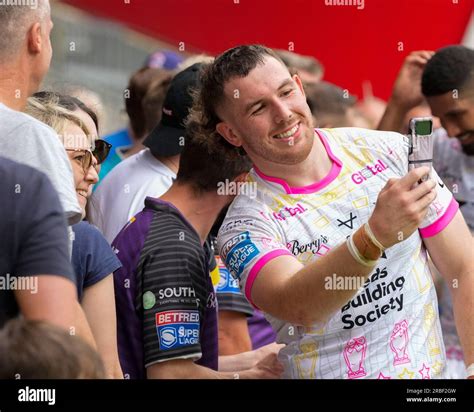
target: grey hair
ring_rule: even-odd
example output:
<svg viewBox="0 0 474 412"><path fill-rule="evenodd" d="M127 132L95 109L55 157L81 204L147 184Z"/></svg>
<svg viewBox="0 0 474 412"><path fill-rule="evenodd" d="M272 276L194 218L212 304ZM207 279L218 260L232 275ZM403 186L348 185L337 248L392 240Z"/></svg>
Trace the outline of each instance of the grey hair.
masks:
<svg viewBox="0 0 474 412"><path fill-rule="evenodd" d="M11 57L18 53L29 29L31 25L37 22L43 23L46 17L50 16L50 7L49 0L0 0L0 56L3 58Z"/></svg>

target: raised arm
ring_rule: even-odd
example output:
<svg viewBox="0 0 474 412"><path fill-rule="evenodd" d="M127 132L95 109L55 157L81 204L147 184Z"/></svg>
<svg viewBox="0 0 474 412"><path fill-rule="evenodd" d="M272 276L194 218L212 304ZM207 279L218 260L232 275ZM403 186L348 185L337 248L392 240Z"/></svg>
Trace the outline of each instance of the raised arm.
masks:
<svg viewBox="0 0 474 412"><path fill-rule="evenodd" d="M458 333L464 354L466 366L474 363L474 323L473 319L474 311L474 240L459 210L456 215L444 230L432 237L423 240L435 265L448 284L452 295L454 314Z"/></svg>
<svg viewBox="0 0 474 412"><path fill-rule="evenodd" d="M422 103L423 97L421 90L421 79L424 67L435 52L430 51L414 51L405 60L401 68L393 87L392 94L390 98L383 117L378 126L378 130L393 131L401 132L403 127L403 121L407 113L413 108Z"/></svg>
<svg viewBox="0 0 474 412"><path fill-rule="evenodd" d="M334 274L341 277L353 277L365 280L373 269L356 261L344 243L316 261L304 266L292 256L286 255L277 257L265 264L258 274L251 288L251 298L256 306L276 317L294 324L306 326L325 321L356 294L357 290L326 290L325 285L325 278ZM379 195L375 209L368 222L375 236L383 246L390 247L408 237L416 230L426 214L427 208L435 198L434 188L435 184L431 179L413 189L413 184L428 172L428 168L417 168L401 179L391 179Z"/></svg>

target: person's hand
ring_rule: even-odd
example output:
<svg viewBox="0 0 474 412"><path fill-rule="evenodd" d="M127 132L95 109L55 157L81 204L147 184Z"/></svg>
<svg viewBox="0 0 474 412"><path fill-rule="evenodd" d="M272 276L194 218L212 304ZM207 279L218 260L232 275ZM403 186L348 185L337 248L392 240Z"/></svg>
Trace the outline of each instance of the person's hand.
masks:
<svg viewBox="0 0 474 412"><path fill-rule="evenodd" d="M255 364L270 354L274 354L278 355L279 351L286 345L283 344L272 343L267 345L266 345L259 348L253 351L254 353Z"/></svg>
<svg viewBox="0 0 474 412"><path fill-rule="evenodd" d="M423 96L421 90L421 81L423 70L427 62L430 60L434 53L433 51L416 51L407 56L399 72L392 91L391 99L393 102L407 111L423 102Z"/></svg>
<svg viewBox="0 0 474 412"><path fill-rule="evenodd" d="M252 368L256 379L279 379L283 372L283 368L282 364L278 361L277 357L277 353L269 353L264 357Z"/></svg>
<svg viewBox="0 0 474 412"><path fill-rule="evenodd" d="M430 169L427 167L420 167L411 171L401 179L389 179L386 185L379 194L374 211L369 219L369 225L378 241L387 248L406 239L416 230L423 220L426 215L429 206L436 197L436 182L430 179L416 186L414 186L422 177L429 174Z"/></svg>

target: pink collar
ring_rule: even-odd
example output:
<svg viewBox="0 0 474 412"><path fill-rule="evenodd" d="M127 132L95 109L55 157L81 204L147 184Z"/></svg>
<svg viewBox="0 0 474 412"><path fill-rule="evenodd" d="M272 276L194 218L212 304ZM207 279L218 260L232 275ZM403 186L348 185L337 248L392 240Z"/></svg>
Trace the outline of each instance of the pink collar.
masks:
<svg viewBox="0 0 474 412"><path fill-rule="evenodd" d="M308 194L317 192L327 186L333 181L334 181L339 174L342 168L342 163L333 153L325 136L316 129L314 130L320 139L328 155L332 162L332 166L328 175L318 182L302 187L290 187L284 179L268 176L261 172L254 164L254 169L257 175L264 180L281 185L287 194Z"/></svg>

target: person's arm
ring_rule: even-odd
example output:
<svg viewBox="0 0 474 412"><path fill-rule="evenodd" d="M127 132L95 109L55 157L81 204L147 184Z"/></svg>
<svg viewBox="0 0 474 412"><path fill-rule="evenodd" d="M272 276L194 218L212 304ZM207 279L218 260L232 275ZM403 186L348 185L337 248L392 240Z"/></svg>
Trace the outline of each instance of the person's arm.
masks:
<svg viewBox="0 0 474 412"><path fill-rule="evenodd" d="M45 321L60 327L71 333L72 329L76 324L76 319L77 315L76 308L73 302L77 301L77 294L75 285L71 280L57 275L48 275L37 275L31 278L37 285L36 291L26 290L15 290L14 292L20 311L25 318L29 320L38 320Z"/></svg>
<svg viewBox="0 0 474 412"><path fill-rule="evenodd" d="M65 329L70 333L74 333L78 326L78 304L75 277L69 258L67 229L63 211L60 204L58 196L48 178L43 174L30 168L27 179L18 174L14 180L21 183L22 191L17 195L14 220L17 225L17 234L20 238L20 246L18 255L15 262L15 276L31 277L31 285L37 285L31 290L16 290L15 295L21 312L25 318L42 320L59 326Z"/></svg>
<svg viewBox="0 0 474 412"><path fill-rule="evenodd" d="M239 312L224 310L219 310L218 317L219 315L218 327L219 351L219 355L233 355L249 351L251 351L252 347L248 327L246 314Z"/></svg>
<svg viewBox="0 0 474 412"><path fill-rule="evenodd" d="M216 295L218 303L218 329L219 351L219 356L232 355L253 350L247 322L248 317L253 315L253 309L240 290L238 281L232 277L218 255L215 258L215 264L218 271L218 281L216 287Z"/></svg>
<svg viewBox="0 0 474 412"><path fill-rule="evenodd" d="M76 300L74 303L76 314L76 319L74 327L74 332L88 343L92 347L97 350L97 344L89 323L85 313L80 303Z"/></svg>
<svg viewBox="0 0 474 412"><path fill-rule="evenodd" d="M414 51L405 60L401 68L393 87L392 94L387 105L385 112L378 126L378 130L395 131L401 132L403 129L403 122L407 113L413 108L422 103L423 97L421 90L421 79L424 68L429 59L433 56L434 52L430 51Z"/></svg>
<svg viewBox="0 0 474 412"><path fill-rule="evenodd" d="M325 289L326 277L335 274L341 277L356 277L364 281L373 269L356 262L344 243L316 261L304 266L293 256L285 255L274 258L265 264L255 279L251 289L251 300L261 310L289 323L306 326L324 322L356 294L358 290L329 290ZM413 188L414 184L430 170L425 167L415 169L400 179L390 179L379 195L375 209L368 222L376 238L387 248L409 237L419 226L426 214L427 208L436 196L433 189L437 183L429 180Z"/></svg>
<svg viewBox="0 0 474 412"><path fill-rule="evenodd" d="M82 301L82 307L84 311L97 345L97 349L104 363L107 378L124 379L119 360L117 344L117 337L116 318L113 276L111 274L100 281L84 289Z"/></svg>
<svg viewBox="0 0 474 412"><path fill-rule="evenodd" d="M166 361L153 364L147 368L147 378L150 379L275 379L279 378L283 370L281 365L276 358L276 354L272 353L267 356L250 369L240 371L224 372L217 371L195 364L191 359L179 359Z"/></svg>
<svg viewBox="0 0 474 412"><path fill-rule="evenodd" d="M447 282L451 290L453 303L454 314L458 333L463 350L466 365L474 364L474 323L472 318L474 313L474 241L459 209L452 221L440 232L434 236L424 239L424 243L435 265Z"/></svg>
<svg viewBox="0 0 474 412"><path fill-rule="evenodd" d="M271 343L253 351L249 351L233 355L219 356L219 371L222 372L239 371L248 370L254 368L258 363L271 355L277 356L279 352L285 345L275 343Z"/></svg>

